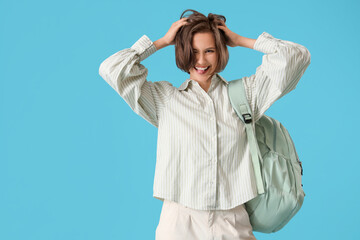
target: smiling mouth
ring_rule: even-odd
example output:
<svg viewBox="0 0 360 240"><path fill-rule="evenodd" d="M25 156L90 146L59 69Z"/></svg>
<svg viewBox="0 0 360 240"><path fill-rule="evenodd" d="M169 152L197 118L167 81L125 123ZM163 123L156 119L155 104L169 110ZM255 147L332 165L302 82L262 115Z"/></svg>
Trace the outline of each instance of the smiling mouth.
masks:
<svg viewBox="0 0 360 240"><path fill-rule="evenodd" d="M205 68L200 68L194 67L194 69L195 69L197 73L202 74L203 74L208 71L208 70L210 67L209 65L208 67L204 69Z"/></svg>

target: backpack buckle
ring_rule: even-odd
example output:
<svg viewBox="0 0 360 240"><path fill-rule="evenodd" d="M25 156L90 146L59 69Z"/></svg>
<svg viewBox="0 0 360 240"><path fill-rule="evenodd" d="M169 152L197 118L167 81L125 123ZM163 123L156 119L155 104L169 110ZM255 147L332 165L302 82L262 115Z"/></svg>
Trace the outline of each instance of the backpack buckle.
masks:
<svg viewBox="0 0 360 240"><path fill-rule="evenodd" d="M245 123L251 123L252 122L252 118L251 114L247 113L248 114L244 114L242 115L244 119Z"/></svg>

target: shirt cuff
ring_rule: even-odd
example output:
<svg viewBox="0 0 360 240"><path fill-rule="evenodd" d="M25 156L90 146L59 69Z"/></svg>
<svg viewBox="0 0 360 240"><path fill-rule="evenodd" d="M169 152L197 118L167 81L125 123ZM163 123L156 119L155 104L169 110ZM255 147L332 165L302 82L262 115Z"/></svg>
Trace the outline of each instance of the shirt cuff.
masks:
<svg viewBox="0 0 360 240"><path fill-rule="evenodd" d="M266 32L264 32L260 35L259 35L255 43L254 44L253 49L267 54L269 53L273 53L277 47L278 40L279 42L280 40L278 39L273 37L273 36Z"/></svg>
<svg viewBox="0 0 360 240"><path fill-rule="evenodd" d="M138 54L140 58L140 62L141 61L145 59L158 50L156 48L155 46L148 36L144 35L143 35L140 39L131 46L131 48L135 50Z"/></svg>

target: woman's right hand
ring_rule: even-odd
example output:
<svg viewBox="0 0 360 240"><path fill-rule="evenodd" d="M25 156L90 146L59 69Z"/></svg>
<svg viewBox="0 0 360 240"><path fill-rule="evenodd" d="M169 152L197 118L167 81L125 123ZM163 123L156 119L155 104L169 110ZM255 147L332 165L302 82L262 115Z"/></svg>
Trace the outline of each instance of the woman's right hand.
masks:
<svg viewBox="0 0 360 240"><path fill-rule="evenodd" d="M174 45L175 43L174 39L175 39L176 34L180 28L181 27L187 24L188 24L187 19L188 18L181 18L181 19L173 23L169 30L168 31L163 38L165 42L169 45Z"/></svg>
<svg viewBox="0 0 360 240"><path fill-rule="evenodd" d="M174 39L175 39L176 34L180 28L181 27L187 24L188 24L187 19L187 17L183 18L181 18L181 19L173 23L167 33L162 38L157 41L159 41L157 45L158 45L158 49L165 47L169 45L174 45L175 43Z"/></svg>

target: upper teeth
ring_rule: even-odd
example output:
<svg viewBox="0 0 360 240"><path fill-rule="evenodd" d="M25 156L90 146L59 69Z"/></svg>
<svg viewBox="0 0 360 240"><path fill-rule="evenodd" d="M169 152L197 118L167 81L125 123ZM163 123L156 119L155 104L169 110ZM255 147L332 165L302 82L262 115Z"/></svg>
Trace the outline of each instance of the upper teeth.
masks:
<svg viewBox="0 0 360 240"><path fill-rule="evenodd" d="M203 70L207 69L208 67L205 68L195 67L196 69Z"/></svg>

